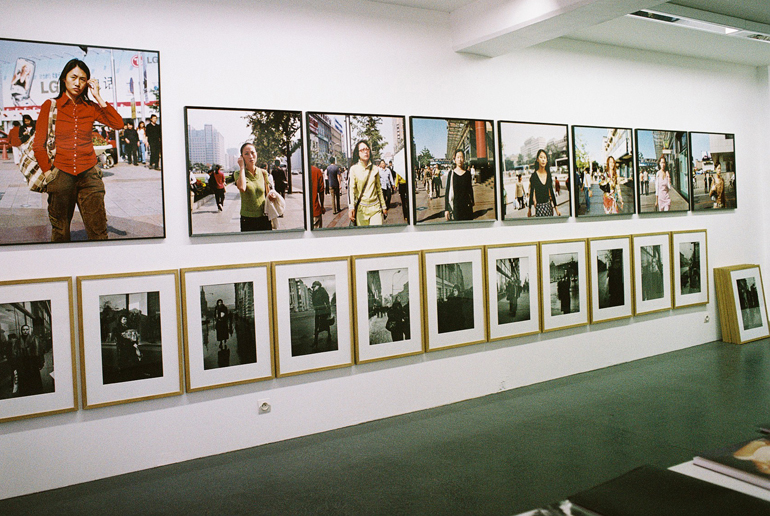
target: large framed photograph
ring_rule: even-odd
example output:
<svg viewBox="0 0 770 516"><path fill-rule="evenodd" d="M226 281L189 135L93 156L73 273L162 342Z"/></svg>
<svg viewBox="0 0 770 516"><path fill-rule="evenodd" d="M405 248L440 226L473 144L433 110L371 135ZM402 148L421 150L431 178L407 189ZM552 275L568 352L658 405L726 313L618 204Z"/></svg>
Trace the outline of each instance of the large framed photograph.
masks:
<svg viewBox="0 0 770 516"><path fill-rule="evenodd" d="M574 172L576 179L574 189L576 204L576 217L592 217L608 215L630 215L635 213L634 180L634 152L631 129L627 128L572 126L573 143Z"/></svg>
<svg viewBox="0 0 770 516"><path fill-rule="evenodd" d="M185 107L186 157L189 184L189 220L190 236L245 232L306 230L304 177L302 153L302 119L300 111L263 110L196 107Z"/></svg>
<svg viewBox="0 0 770 516"><path fill-rule="evenodd" d="M540 243L540 269L542 273L541 289L542 325L543 331L550 331L586 325L589 321L588 294L588 272L586 256L586 240L580 239Z"/></svg>
<svg viewBox="0 0 770 516"><path fill-rule="evenodd" d="M672 279L670 232L634 235L632 239L635 294L634 313L639 315L672 309Z"/></svg>
<svg viewBox="0 0 770 516"><path fill-rule="evenodd" d="M632 317L633 312L634 293L632 274L631 239L627 236L617 237L595 238L589 240L590 287L591 297L591 323L608 321Z"/></svg>
<svg viewBox="0 0 770 516"><path fill-rule="evenodd" d="M738 265L714 269L715 286L717 292L722 330L722 341L740 344L769 337L770 333L762 279L759 265Z"/></svg>
<svg viewBox="0 0 770 516"><path fill-rule="evenodd" d="M684 212L689 210L689 200L692 193L689 178L689 149L687 132L679 131L636 129L635 133L637 150L636 157L639 210L639 214L662 212Z"/></svg>
<svg viewBox="0 0 770 516"><path fill-rule="evenodd" d="M490 246L485 247L487 295L487 301L489 313L489 341L539 333L541 328L540 313L540 297L538 247L537 243Z"/></svg>
<svg viewBox="0 0 770 516"><path fill-rule="evenodd" d="M81 381L84 408L91 408L182 394L182 380L181 318L179 313L178 270L111 275L77 277L80 339Z"/></svg>
<svg viewBox="0 0 770 516"><path fill-rule="evenodd" d="M426 325L427 351L474 344L486 341L486 320L484 296L483 249L479 247L448 249L423 252L424 288L426 302L424 320Z"/></svg>
<svg viewBox="0 0 770 516"><path fill-rule="evenodd" d="M735 152L735 135L728 133L714 133L690 132L692 185L693 190L692 203L692 211L698 211L716 209L737 209L736 171Z"/></svg>
<svg viewBox="0 0 770 516"><path fill-rule="evenodd" d="M280 377L349 366L353 364L353 348L352 309L348 258L325 258L307 262L293 261L272 263L272 269L276 363L276 374Z"/></svg>
<svg viewBox="0 0 770 516"><path fill-rule="evenodd" d="M405 140L405 116L308 112L307 117L309 148L309 207L311 211L312 229L399 226L408 224L408 182Z"/></svg>
<svg viewBox="0 0 770 516"><path fill-rule="evenodd" d="M492 121L461 119L421 117L410 117L411 133L411 162L413 178L414 219L417 224L426 224L471 221L496 220L495 180L496 176L494 130Z"/></svg>
<svg viewBox="0 0 770 516"><path fill-rule="evenodd" d="M564 124L551 124L498 121L500 148L501 176L501 220L524 219L528 217L569 217L571 212L570 189L570 171L568 126ZM543 206L550 203L551 207Z"/></svg>
<svg viewBox="0 0 770 516"><path fill-rule="evenodd" d="M273 378L273 371L269 264L248 264L182 269L181 273L185 328L185 354L186 388L190 392L216 387L246 383Z"/></svg>
<svg viewBox="0 0 770 516"><path fill-rule="evenodd" d="M356 329L356 363L362 363L422 353L423 349L422 299L421 290L421 258L419 253L396 253L352 257L354 294L354 325Z"/></svg>
<svg viewBox="0 0 770 516"><path fill-rule="evenodd" d="M0 165L0 245L91 240L165 238L161 134L159 55L158 51L101 47L84 44L67 44L0 39L0 130L13 153L13 160ZM53 157L40 161L40 169L46 173L44 192L32 191L20 168L25 155L33 155L33 143ZM77 139L68 123L55 124L58 113L71 101L85 101L81 117L90 121L87 128L79 127ZM89 81L86 89L67 85L66 78L72 76ZM49 126L55 131L55 138L46 143ZM96 193L81 200L83 189Z"/></svg>
<svg viewBox="0 0 770 516"><path fill-rule="evenodd" d="M0 422L77 410L74 324L72 310L72 278L51 278L20 281L0 282Z"/></svg>
<svg viewBox="0 0 770 516"><path fill-rule="evenodd" d="M708 280L708 263L707 234L705 230L680 231L672 233L673 274L674 308L704 304L709 302Z"/></svg>

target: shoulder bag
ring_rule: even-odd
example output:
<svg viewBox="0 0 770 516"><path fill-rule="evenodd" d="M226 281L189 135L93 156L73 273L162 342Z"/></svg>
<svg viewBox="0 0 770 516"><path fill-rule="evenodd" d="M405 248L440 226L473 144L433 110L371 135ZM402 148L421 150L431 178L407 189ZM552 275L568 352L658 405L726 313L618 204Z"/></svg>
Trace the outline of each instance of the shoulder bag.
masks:
<svg viewBox="0 0 770 516"><path fill-rule="evenodd" d="M53 166L53 161L56 153L55 142L56 100L52 98L49 111L48 124L48 128L45 147L52 166L48 172L43 172L40 168L38 161L35 157L33 147L34 137L30 138L20 146L21 155L19 165L21 173L23 174L31 191L40 192L45 192L47 185L55 179L58 172Z"/></svg>

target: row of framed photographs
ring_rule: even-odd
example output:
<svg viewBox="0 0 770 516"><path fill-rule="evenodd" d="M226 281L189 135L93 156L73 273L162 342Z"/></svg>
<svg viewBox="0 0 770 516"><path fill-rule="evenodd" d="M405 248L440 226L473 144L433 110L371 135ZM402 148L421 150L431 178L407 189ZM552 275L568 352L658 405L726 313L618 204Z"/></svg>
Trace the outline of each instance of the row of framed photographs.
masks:
<svg viewBox="0 0 770 516"><path fill-rule="evenodd" d="M737 208L734 134L584 126L570 126L563 124L497 121L499 144L496 153L494 121L409 116L409 137L406 131L406 116L375 114L305 112L307 145L303 147L303 112L294 111L257 110L187 106L185 110L188 169L190 177L190 235L203 235L253 231L240 217L265 217L262 231L307 229L309 211L312 230L432 224L537 218L592 217ZM252 142L256 157L256 168L265 170L267 180L284 199L283 216L270 216L253 200L250 192L239 193L234 183L246 142ZM371 172L357 165L363 151ZM351 222L364 210L368 217ZM211 172L219 166L218 180Z"/></svg>
<svg viewBox="0 0 770 516"><path fill-rule="evenodd" d="M181 394L185 378L188 392L353 365L449 348L569 328L708 302L707 234L705 230L463 248L282 262L181 269L172 271L77 277L82 405L89 408ZM71 278L0 283L0 421L77 409Z"/></svg>

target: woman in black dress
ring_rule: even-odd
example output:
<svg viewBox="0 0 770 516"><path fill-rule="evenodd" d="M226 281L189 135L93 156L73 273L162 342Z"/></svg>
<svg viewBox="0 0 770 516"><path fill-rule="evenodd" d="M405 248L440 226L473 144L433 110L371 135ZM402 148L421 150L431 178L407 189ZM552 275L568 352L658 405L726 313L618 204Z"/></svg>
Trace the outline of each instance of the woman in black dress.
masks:
<svg viewBox="0 0 770 516"><path fill-rule="evenodd" d="M228 322L228 309L224 304L222 299L218 299L215 310L215 327L220 349L223 349L229 337Z"/></svg>
<svg viewBox="0 0 770 516"><path fill-rule="evenodd" d="M455 168L448 173L445 197L445 216L447 221L454 220L458 221L463 220L472 220L474 202L473 187L471 174L465 168L465 160L464 151L460 150L456 150L454 156Z"/></svg>
<svg viewBox="0 0 770 516"><path fill-rule="evenodd" d="M552 176L549 170L549 157L547 153L544 149L539 149L537 153L534 165L536 172L531 174L529 182L529 203L527 216L531 218L533 203L535 206L535 217L553 216L555 211L557 217L561 215L557 205L556 196L554 192Z"/></svg>

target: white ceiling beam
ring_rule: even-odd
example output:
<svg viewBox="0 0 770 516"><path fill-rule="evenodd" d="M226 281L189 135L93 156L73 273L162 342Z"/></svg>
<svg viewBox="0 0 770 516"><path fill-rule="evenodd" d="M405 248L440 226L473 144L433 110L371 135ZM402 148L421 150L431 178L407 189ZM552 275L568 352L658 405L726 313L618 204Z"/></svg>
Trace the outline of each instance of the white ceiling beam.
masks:
<svg viewBox="0 0 770 516"><path fill-rule="evenodd" d="M478 0L450 13L450 24L453 36L453 49L457 52L493 57L560 37L580 29L596 25L642 9L647 9L662 4L661 0Z"/></svg>

